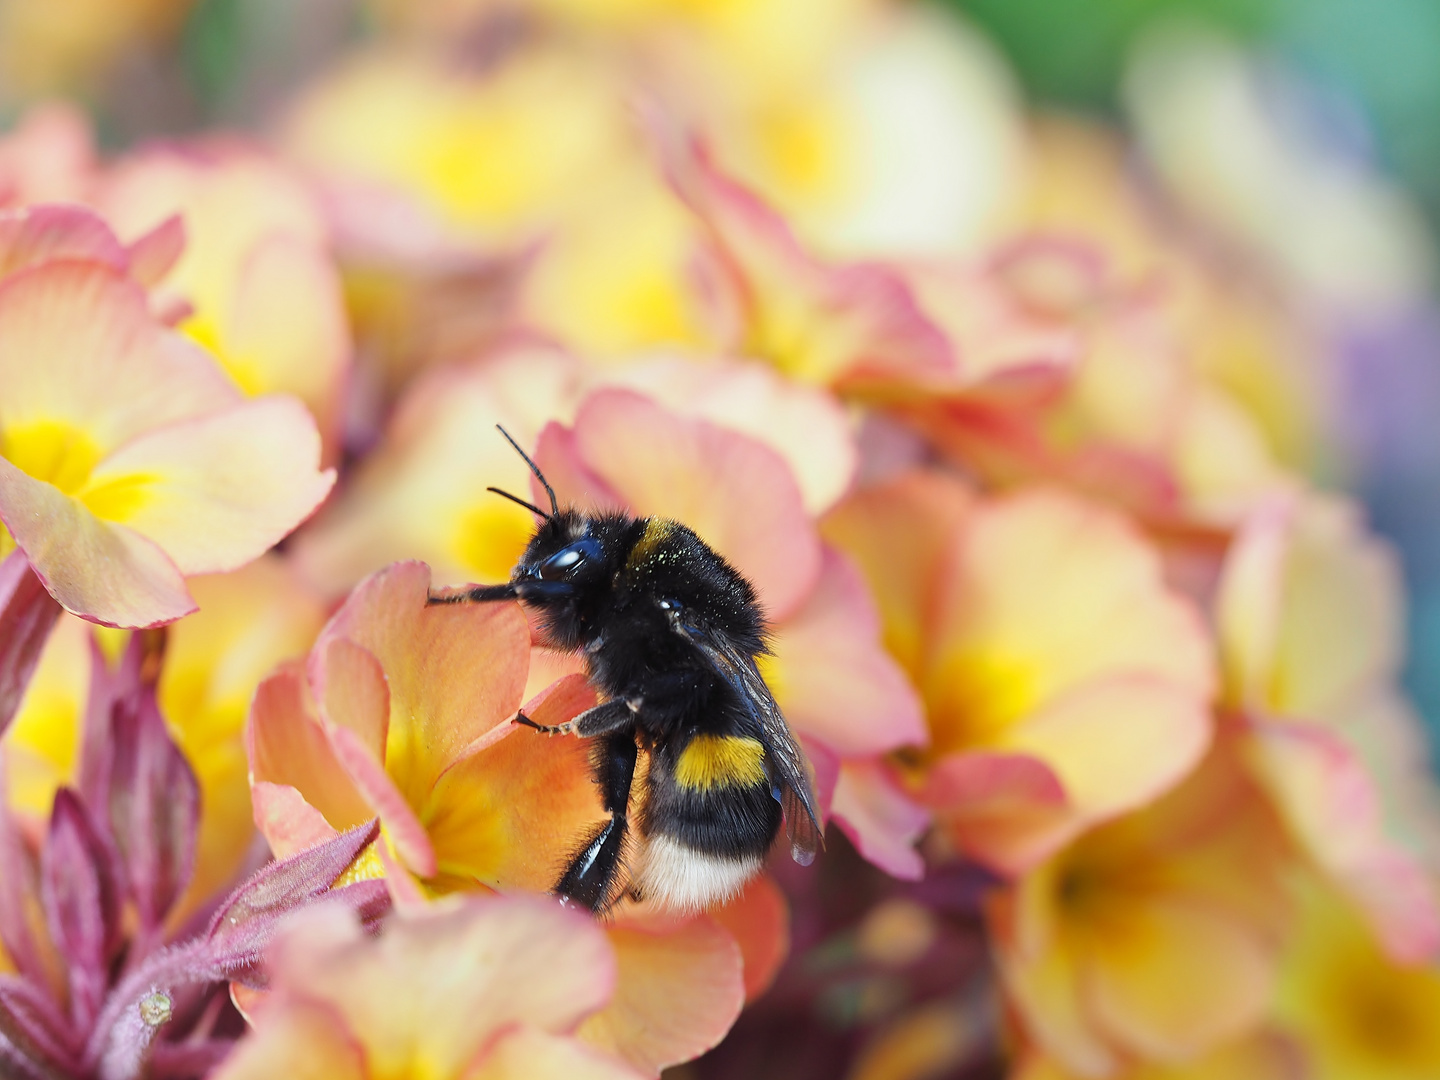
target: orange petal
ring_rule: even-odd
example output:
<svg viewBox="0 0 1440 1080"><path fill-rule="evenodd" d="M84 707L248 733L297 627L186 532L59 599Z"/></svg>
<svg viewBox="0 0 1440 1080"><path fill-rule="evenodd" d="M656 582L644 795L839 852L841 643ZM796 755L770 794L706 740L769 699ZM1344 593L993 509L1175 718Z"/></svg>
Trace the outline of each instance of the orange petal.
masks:
<svg viewBox="0 0 1440 1080"><path fill-rule="evenodd" d="M1161 679L1136 676L1089 682L1057 698L999 739L998 750L1036 757L1054 771L1063 786L1073 813L1047 837L1035 839L1042 849L1053 850L1080 829L1140 805L1172 787L1198 764L1210 744L1212 728L1208 706L1189 688Z"/></svg>
<svg viewBox="0 0 1440 1080"><path fill-rule="evenodd" d="M953 477L934 471L913 470L887 483L852 494L822 522L822 534L858 563L867 580L882 621L886 646L908 672L918 674L931 639L938 597L935 584L945 562L951 557L955 539L970 510L974 498L970 490Z"/></svg>
<svg viewBox="0 0 1440 1080"><path fill-rule="evenodd" d="M421 1062L433 1077L458 1077L501 1033L525 1024L554 1033L566 1032L609 1000L616 980L614 954L605 935L590 918L562 908L551 899L491 896L462 903L429 905L391 919L378 939L334 935L312 912L279 940L270 960L274 985L331 1005L361 1039L372 1076L403 1076Z"/></svg>
<svg viewBox="0 0 1440 1080"><path fill-rule="evenodd" d="M291 398L278 396L248 401L198 419L175 423L136 438L101 462L77 496L103 518L125 524L158 543L186 574L199 574L233 569L257 557L297 526L324 498L336 479L333 471L319 472L320 444L314 421L301 404Z"/></svg>
<svg viewBox="0 0 1440 1080"><path fill-rule="evenodd" d="M268 1080L281 1076L298 1080L365 1080L369 1075L360 1039L331 1008L308 1002L288 1002L264 1013L263 1025L241 1041L213 1075L218 1080Z"/></svg>
<svg viewBox="0 0 1440 1080"><path fill-rule="evenodd" d="M503 890L548 891L558 882L569 859L604 816L590 766L590 742L573 736L550 737L506 723L500 725L499 739L462 759L442 775L426 805L424 818L441 872Z"/></svg>
<svg viewBox="0 0 1440 1080"><path fill-rule="evenodd" d="M254 823L266 840L274 857L280 859L313 848L338 835L338 831L294 787L262 781L254 781L251 790Z"/></svg>
<svg viewBox="0 0 1440 1080"><path fill-rule="evenodd" d="M591 395L581 406L574 425L575 447L582 463L616 491L636 514L668 517L686 524L750 579L772 621L787 619L814 587L821 568L821 549L796 483L783 458L764 444L703 421L681 417L630 391L603 390Z"/></svg>
<svg viewBox="0 0 1440 1080"><path fill-rule="evenodd" d="M617 957L618 979L615 994L608 1005L581 1024L578 1034L586 1041L633 1064L645 1074L656 1075L665 1067L690 1060L717 1044L731 1028L745 1001L742 954L733 937L705 915L677 925L666 926L616 925L607 932Z"/></svg>
<svg viewBox="0 0 1440 1080"><path fill-rule="evenodd" d="M710 908L707 914L734 937L741 951L744 967L744 986L747 1004L765 992L773 982L785 960L790 948L789 905L783 892L768 873L762 873L751 881L739 895L724 905Z"/></svg>
<svg viewBox="0 0 1440 1080"><path fill-rule="evenodd" d="M321 654L317 648L318 663L311 662L313 691L319 699L321 715L328 724L343 726L354 732L363 748L377 761L383 761L390 713L389 691L384 672L378 660L364 648L345 638L332 638Z"/></svg>
<svg viewBox="0 0 1440 1080"><path fill-rule="evenodd" d="M1082 981L1075 959L1068 950L1060 947L1051 948L1038 956L1022 959L1010 955L1003 940L997 941L1000 968L1006 984L1033 1039L1077 1074L1092 1077L1112 1075L1116 1069L1115 1056L1096 1031L1081 1007Z"/></svg>
<svg viewBox="0 0 1440 1080"><path fill-rule="evenodd" d="M0 457L0 518L52 596L70 612L102 625L141 628L168 623L197 609L178 570L157 544L127 528L100 521L90 511L49 484L33 479Z"/></svg>
<svg viewBox="0 0 1440 1080"><path fill-rule="evenodd" d="M319 811L331 827L341 831L370 820L374 814L340 763L317 718L311 710L303 675L296 665L287 665L257 688L246 733L246 739L252 783L264 782L295 789L308 805ZM280 838L264 833L273 844ZM264 832L267 825L257 819L257 825Z"/></svg>
<svg viewBox="0 0 1440 1080"><path fill-rule="evenodd" d="M825 743L844 756L866 756L905 746L922 746L928 741L920 700L907 679L880 644L879 621L867 587L848 560L832 549L826 549L821 575L814 591L791 617L774 629L773 659L765 664L765 673L779 704L793 728Z"/></svg>
<svg viewBox="0 0 1440 1080"><path fill-rule="evenodd" d="M334 637L345 637L368 650L381 663L390 689L390 717L384 761L385 769L412 807L424 807L437 778L477 739L515 714L524 687L530 649L528 623L516 602L426 606L431 573L423 563L397 563L360 583L317 641L317 656Z"/></svg>
<svg viewBox="0 0 1440 1080"><path fill-rule="evenodd" d="M892 876L905 880L920 880L924 875L924 861L915 849L915 843L930 824L931 814L905 795L886 767L879 761L842 762L831 808L832 816L863 857Z"/></svg>
<svg viewBox="0 0 1440 1080"><path fill-rule="evenodd" d="M1093 1014L1120 1041L1143 1057L1181 1061L1212 1045L1239 1035L1263 1018L1274 985L1275 965L1270 949L1250 928L1193 904L1160 901L1130 905L1122 925L1108 928L1102 939L1093 943L1084 963L1084 985Z"/></svg>
<svg viewBox="0 0 1440 1080"><path fill-rule="evenodd" d="M501 1037L476 1066L464 1074L464 1080L640 1080L640 1073L570 1037L553 1035L529 1026L522 1026Z"/></svg>
<svg viewBox="0 0 1440 1080"><path fill-rule="evenodd" d="M428 833L411 805L393 781L382 763L375 758L361 736L351 729L332 725L326 728L326 734L335 756L384 828L386 837L406 866L421 877L432 877L436 871L436 855Z"/></svg>

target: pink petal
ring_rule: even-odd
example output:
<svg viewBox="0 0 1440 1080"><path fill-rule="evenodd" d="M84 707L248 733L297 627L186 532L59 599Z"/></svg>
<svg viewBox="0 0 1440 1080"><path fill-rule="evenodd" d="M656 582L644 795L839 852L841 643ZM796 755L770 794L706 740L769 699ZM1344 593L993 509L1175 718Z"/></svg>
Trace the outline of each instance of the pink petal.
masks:
<svg viewBox="0 0 1440 1080"><path fill-rule="evenodd" d="M319 471L320 443L313 419L297 400L278 396L247 401L206 416L169 425L136 438L101 462L78 497L103 517L125 524L158 543L187 575L235 569L266 551L304 520L327 495L336 478L333 470ZM109 492L118 490L125 494L114 499Z"/></svg>
<svg viewBox="0 0 1440 1080"><path fill-rule="evenodd" d="M382 666L390 689L390 715L384 767L411 806L425 806L436 779L478 739L512 717L521 701L530 651L530 634L524 615L516 602L426 606L431 574L423 563L397 563L360 583L326 628L315 646L319 656L334 638L345 637L369 651Z"/></svg>
<svg viewBox="0 0 1440 1080"><path fill-rule="evenodd" d="M464 1074L464 1080L640 1080L641 1073L592 1049L574 1038L553 1035L529 1026L522 1026L502 1036L477 1066Z"/></svg>
<svg viewBox="0 0 1440 1080"><path fill-rule="evenodd" d="M0 737L19 709L34 671L61 610L32 570L23 551L14 550L0 562Z"/></svg>
<svg viewBox="0 0 1440 1080"><path fill-rule="evenodd" d="M701 916L676 926L649 929L634 924L614 926L607 932L617 957L618 977L615 993L609 1004L582 1024L578 1033L586 1041L625 1060L646 1074L657 1075L663 1068L693 1059L719 1042L729 1030L744 1004L743 959L735 940L708 917Z"/></svg>
<svg viewBox="0 0 1440 1080"><path fill-rule="evenodd" d="M328 725L326 733L336 757L370 807L381 820L387 838L407 867L423 878L433 876L436 871L436 855L427 831L409 802L389 776L383 764L375 758L361 736L349 728Z"/></svg>
<svg viewBox="0 0 1440 1080"><path fill-rule="evenodd" d="M834 395L783 378L770 366L754 362L734 361L699 363L687 358L626 365L599 375L602 385L628 387L683 415L696 416L768 444L785 458L801 489L807 511L816 516L835 504L852 485L859 463L851 419Z"/></svg>
<svg viewBox="0 0 1440 1080"><path fill-rule="evenodd" d="M152 287L166 276L183 254L186 243L186 231L184 219L178 212L166 218L147 232L130 242L126 249L131 277L147 287Z"/></svg>
<svg viewBox="0 0 1440 1080"><path fill-rule="evenodd" d="M794 614L774 630L774 660L766 663L766 676L792 727L831 746L844 757L862 757L906 746L924 746L929 740L919 696L880 642L879 619L865 583L849 559L827 547L817 587Z"/></svg>
<svg viewBox="0 0 1440 1080"><path fill-rule="evenodd" d="M920 308L903 277L886 266L864 264L829 268L804 251L783 219L748 190L721 174L699 142L657 131L667 173L672 186L709 231L716 261L746 324L738 348L774 362L793 377L816 383L949 375L956 367L949 340Z"/></svg>
<svg viewBox="0 0 1440 1080"><path fill-rule="evenodd" d="M575 445L580 461L614 489L637 515L667 517L689 526L752 581L771 620L782 621L789 616L813 588L821 568L821 549L794 479L783 459L767 446L704 421L679 417L635 393L604 389L591 395L581 406L574 425Z"/></svg>
<svg viewBox="0 0 1440 1080"><path fill-rule="evenodd" d="M57 420L76 426L103 454L154 428L227 408L242 399L239 391L200 348L160 327L151 316L146 295L133 281L100 264L61 261L21 271L0 283L0 400L4 400L6 425ZM37 356L47 357L44 364L34 363Z"/></svg>
<svg viewBox="0 0 1440 1080"><path fill-rule="evenodd" d="M318 846L338 835L338 831L294 787L263 781L254 781L251 788L254 821L257 828L266 839L274 858L281 859Z"/></svg>
<svg viewBox="0 0 1440 1080"><path fill-rule="evenodd" d="M954 842L972 857L1002 872L1016 874L1040 861L1053 847L1052 837L1071 818L1071 809L1059 779L1045 763L1028 755L987 752L970 752L942 757L929 771L923 797Z"/></svg>
<svg viewBox="0 0 1440 1080"><path fill-rule="evenodd" d="M343 768L310 705L303 675L295 665L288 665L259 685L252 703L246 737L252 786L267 783L296 790L306 806L315 808L334 829L348 829L374 817L373 812ZM257 817L256 824L272 844L284 843L283 837L266 831L270 823ZM309 832L312 827L304 821L285 828L289 831ZM272 804L277 811L296 805L289 799Z"/></svg>
<svg viewBox="0 0 1440 1080"><path fill-rule="evenodd" d="M1440 949L1440 898L1423 863L1386 834L1374 780L1354 749L1343 738L1317 725L1253 720L1247 755L1296 837L1364 913L1388 953L1400 963L1419 963L1433 958Z"/></svg>
<svg viewBox="0 0 1440 1080"><path fill-rule="evenodd" d="M214 1080L270 1080L282 1076L292 1080L366 1080L369 1076L360 1039L332 1009L309 1002L295 1002L264 1012L261 1026L241 1041L213 1075Z"/></svg>
<svg viewBox="0 0 1440 1080"><path fill-rule="evenodd" d="M319 699L321 715L328 724L343 726L354 732L364 749L378 762L384 759L390 711L389 691L384 672L378 660L364 648L345 638L333 638L321 652L318 647L310 664L312 689Z"/></svg>
<svg viewBox="0 0 1440 1080"><path fill-rule="evenodd" d="M159 546L127 528L100 521L84 507L49 484L34 480L0 457L0 517L49 593L68 611L102 625L142 628L168 623L197 609L178 570Z"/></svg>
<svg viewBox="0 0 1440 1080"><path fill-rule="evenodd" d="M560 507L574 506L588 513L622 512L627 509L625 499L581 459L575 431L552 421L540 433L533 457L556 493ZM531 498L543 500L547 497L537 481L532 478ZM548 502L536 502L537 506L548 507Z"/></svg>
<svg viewBox="0 0 1440 1080"><path fill-rule="evenodd" d="M129 263L126 252L107 223L87 208L70 205L41 205L0 213L0 277L5 277L22 269L57 260L82 260L98 263L123 272Z"/></svg>
<svg viewBox="0 0 1440 1080"><path fill-rule="evenodd" d="M831 809L833 818L864 858L894 877L904 880L920 880L924 875L924 862L914 845L930 824L931 813L907 797L885 765L877 761L843 762Z"/></svg>

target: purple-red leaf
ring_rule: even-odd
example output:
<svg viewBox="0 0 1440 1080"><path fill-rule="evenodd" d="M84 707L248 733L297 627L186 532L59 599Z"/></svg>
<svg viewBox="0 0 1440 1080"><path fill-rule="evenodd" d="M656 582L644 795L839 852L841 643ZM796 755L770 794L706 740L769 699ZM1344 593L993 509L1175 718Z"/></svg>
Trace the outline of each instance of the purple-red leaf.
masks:
<svg viewBox="0 0 1440 1080"><path fill-rule="evenodd" d="M53 966L47 964L43 940L43 915L40 907L38 881L34 860L22 841L9 807L4 760L0 756L0 869L0 941L18 972L39 985L48 985Z"/></svg>
<svg viewBox="0 0 1440 1080"><path fill-rule="evenodd" d="M40 1066L66 1071L74 1064L78 1048L71 1044L68 1022L54 1002L33 984L14 976L0 976L0 1043L7 1041L29 1060ZM9 1075L0 1063L0 1075Z"/></svg>
<svg viewBox="0 0 1440 1080"><path fill-rule="evenodd" d="M50 595L32 569L23 551L17 549L0 562L0 735L4 732L18 710L48 636L61 610L60 605Z"/></svg>
<svg viewBox="0 0 1440 1080"><path fill-rule="evenodd" d="M110 851L75 793L62 788L56 795L47 839L41 858L41 896L52 939L65 960L71 991L71 1015L75 1026L83 1030L93 1021L106 994L109 961L120 940L121 898Z"/></svg>
<svg viewBox="0 0 1440 1080"><path fill-rule="evenodd" d="M110 822L144 932L157 932L193 872L200 797L198 782L186 759L170 737L156 703L153 687L145 687L134 697L116 703L111 717L111 773L107 791Z"/></svg>
<svg viewBox="0 0 1440 1080"><path fill-rule="evenodd" d="M243 978L260 960L283 917L328 892L338 877L379 834L379 823L374 821L348 830L325 843L265 867L235 891L217 911L206 936L215 957L235 978ZM389 903L383 881L363 881L335 890L329 897L358 911L367 922L379 917Z"/></svg>

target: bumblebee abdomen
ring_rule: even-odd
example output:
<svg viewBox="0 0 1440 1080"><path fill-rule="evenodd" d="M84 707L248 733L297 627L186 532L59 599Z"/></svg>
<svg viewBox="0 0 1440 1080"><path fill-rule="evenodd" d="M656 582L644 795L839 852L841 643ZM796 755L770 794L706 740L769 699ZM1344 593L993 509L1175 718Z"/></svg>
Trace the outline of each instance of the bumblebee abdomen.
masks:
<svg viewBox="0 0 1440 1080"><path fill-rule="evenodd" d="M631 885L637 894L678 910L696 910L735 896L760 869L781 824L781 808L771 792L763 743L747 735L706 733L692 735L680 745L656 747L646 785L647 790L638 830L644 842Z"/></svg>

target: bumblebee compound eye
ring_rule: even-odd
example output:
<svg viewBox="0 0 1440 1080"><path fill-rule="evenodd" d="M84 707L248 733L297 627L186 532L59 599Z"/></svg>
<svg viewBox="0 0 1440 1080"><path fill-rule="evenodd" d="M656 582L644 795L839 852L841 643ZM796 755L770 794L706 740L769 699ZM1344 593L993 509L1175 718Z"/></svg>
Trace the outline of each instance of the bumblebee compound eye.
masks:
<svg viewBox="0 0 1440 1080"><path fill-rule="evenodd" d="M560 580L570 576L588 561L598 556L599 546L594 539L586 537L555 553L539 565L537 573L542 580Z"/></svg>

